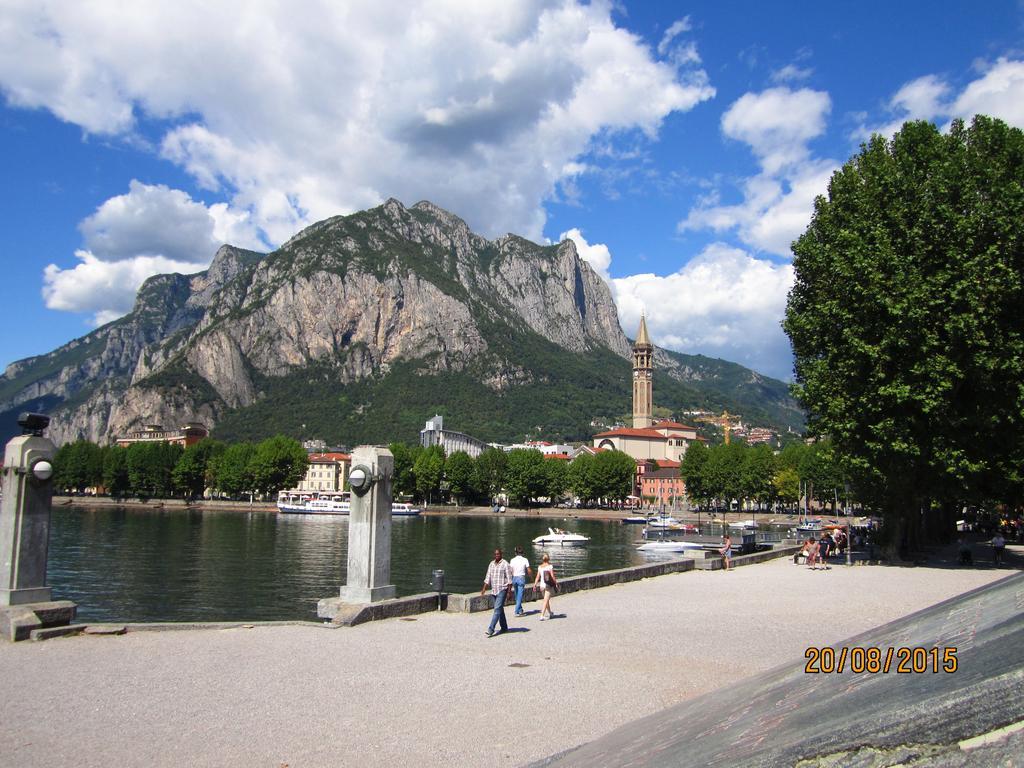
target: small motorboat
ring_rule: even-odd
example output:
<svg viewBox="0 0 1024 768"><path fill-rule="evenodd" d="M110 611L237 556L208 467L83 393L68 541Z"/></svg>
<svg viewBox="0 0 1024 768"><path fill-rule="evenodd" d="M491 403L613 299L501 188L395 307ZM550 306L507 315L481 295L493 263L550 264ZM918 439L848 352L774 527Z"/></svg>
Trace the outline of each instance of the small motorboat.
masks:
<svg viewBox="0 0 1024 768"><path fill-rule="evenodd" d="M823 531L823 524L821 519L808 519L794 529L798 536L805 536L819 534Z"/></svg>
<svg viewBox="0 0 1024 768"><path fill-rule="evenodd" d="M675 530L683 530L683 524L675 518L670 516L668 517L652 517L647 520L647 527L656 529Z"/></svg>
<svg viewBox="0 0 1024 768"><path fill-rule="evenodd" d="M645 524L648 518L644 516L628 516L621 520L622 524Z"/></svg>
<svg viewBox="0 0 1024 768"><path fill-rule="evenodd" d="M732 522L728 524L729 528L746 530L751 529L757 529L757 524L755 520L749 519L751 520Z"/></svg>
<svg viewBox="0 0 1024 768"><path fill-rule="evenodd" d="M692 542L661 540L649 541L637 547L637 551L658 553L681 552L689 550L700 550L704 549L704 545Z"/></svg>
<svg viewBox="0 0 1024 768"><path fill-rule="evenodd" d="M585 545L591 538L578 534L572 533L556 528L548 528L548 534L534 538L532 544L540 546L576 546Z"/></svg>

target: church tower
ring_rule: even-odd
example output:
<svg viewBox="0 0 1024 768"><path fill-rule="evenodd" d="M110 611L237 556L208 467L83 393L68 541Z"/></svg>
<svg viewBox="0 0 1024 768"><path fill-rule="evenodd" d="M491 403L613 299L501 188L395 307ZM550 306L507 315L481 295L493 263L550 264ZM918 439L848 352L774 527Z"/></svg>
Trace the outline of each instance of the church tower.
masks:
<svg viewBox="0 0 1024 768"><path fill-rule="evenodd" d="M654 349L649 337L644 316L642 315L639 329L632 349L633 361L633 428L647 428L653 425L652 375L653 371L653 355Z"/></svg>

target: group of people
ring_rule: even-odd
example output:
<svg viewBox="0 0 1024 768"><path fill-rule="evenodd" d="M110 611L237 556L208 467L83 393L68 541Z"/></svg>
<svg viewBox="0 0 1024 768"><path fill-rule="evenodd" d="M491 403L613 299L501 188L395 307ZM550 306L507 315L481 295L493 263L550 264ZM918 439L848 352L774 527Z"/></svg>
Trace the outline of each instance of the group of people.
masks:
<svg viewBox="0 0 1024 768"><path fill-rule="evenodd" d="M831 531L823 531L820 538L816 540L812 537L808 537L802 546L800 551L794 555L794 564L799 564L802 557L809 569L826 569L830 568L828 561L829 556L834 553L842 553L847 545L845 533L837 528Z"/></svg>
<svg viewBox="0 0 1024 768"><path fill-rule="evenodd" d="M494 610L486 633L488 637L508 631L508 626L504 608L508 597L514 593L515 597L515 616L524 616L522 605L528 577L534 577L533 588L543 598L540 621L544 621L552 617L551 604L551 595L558 589L554 568L550 561L548 554L544 554L535 576L528 560L523 554L522 547L518 546L515 549L516 554L511 561L505 561L501 548L495 549L493 560L489 563L483 586L480 595L484 595L489 588L494 600Z"/></svg>
<svg viewBox="0 0 1024 768"><path fill-rule="evenodd" d="M989 542L992 548L993 558L993 565L997 567L1001 567L1005 553L1006 541L1001 529L997 529ZM961 536L958 540L958 560L961 565L973 565L973 556L970 542L966 536Z"/></svg>

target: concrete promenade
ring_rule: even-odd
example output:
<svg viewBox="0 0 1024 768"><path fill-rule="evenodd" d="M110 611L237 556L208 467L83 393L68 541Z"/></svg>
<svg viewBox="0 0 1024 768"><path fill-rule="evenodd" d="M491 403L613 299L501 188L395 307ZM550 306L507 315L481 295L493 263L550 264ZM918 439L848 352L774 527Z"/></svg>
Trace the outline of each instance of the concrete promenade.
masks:
<svg viewBox="0 0 1024 768"><path fill-rule="evenodd" d="M510 617L511 632L488 639L484 634L489 614L430 614L339 629L310 626L276 626L180 632L138 632L116 637L81 636L38 643L0 644L0 754L5 765L303 766L521 766L592 740L636 718L803 656L804 648L836 642L1013 572L987 566L963 570L943 561L932 567L834 566L830 571L810 571L784 559L731 571L693 571L554 598L557 620L540 622L535 603L525 618ZM481 580L488 559L481 553Z"/></svg>

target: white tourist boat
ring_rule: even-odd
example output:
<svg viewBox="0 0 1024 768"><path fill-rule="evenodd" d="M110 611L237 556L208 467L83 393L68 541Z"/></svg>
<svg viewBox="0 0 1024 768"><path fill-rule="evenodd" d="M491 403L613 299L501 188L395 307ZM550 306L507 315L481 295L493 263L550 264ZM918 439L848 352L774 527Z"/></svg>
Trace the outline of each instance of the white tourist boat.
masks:
<svg viewBox="0 0 1024 768"><path fill-rule="evenodd" d="M420 514L421 510L410 503L402 502L393 502L392 507L392 517L415 516Z"/></svg>
<svg viewBox="0 0 1024 768"><path fill-rule="evenodd" d="M351 495L349 491L339 492L310 492L280 491L277 503L278 510L282 513L295 514L340 515L349 515L351 511ZM399 517L417 516L422 511L413 505L405 502L392 502L392 517Z"/></svg>
<svg viewBox="0 0 1024 768"><path fill-rule="evenodd" d="M547 534L534 538L532 544L540 546L577 546L584 545L591 539L583 535L572 533L556 528L549 528Z"/></svg>
<svg viewBox="0 0 1024 768"><path fill-rule="evenodd" d="M705 545L693 542L662 540L653 540L645 543L637 547L637 551L652 553L674 553L683 552L689 550L703 550Z"/></svg>

